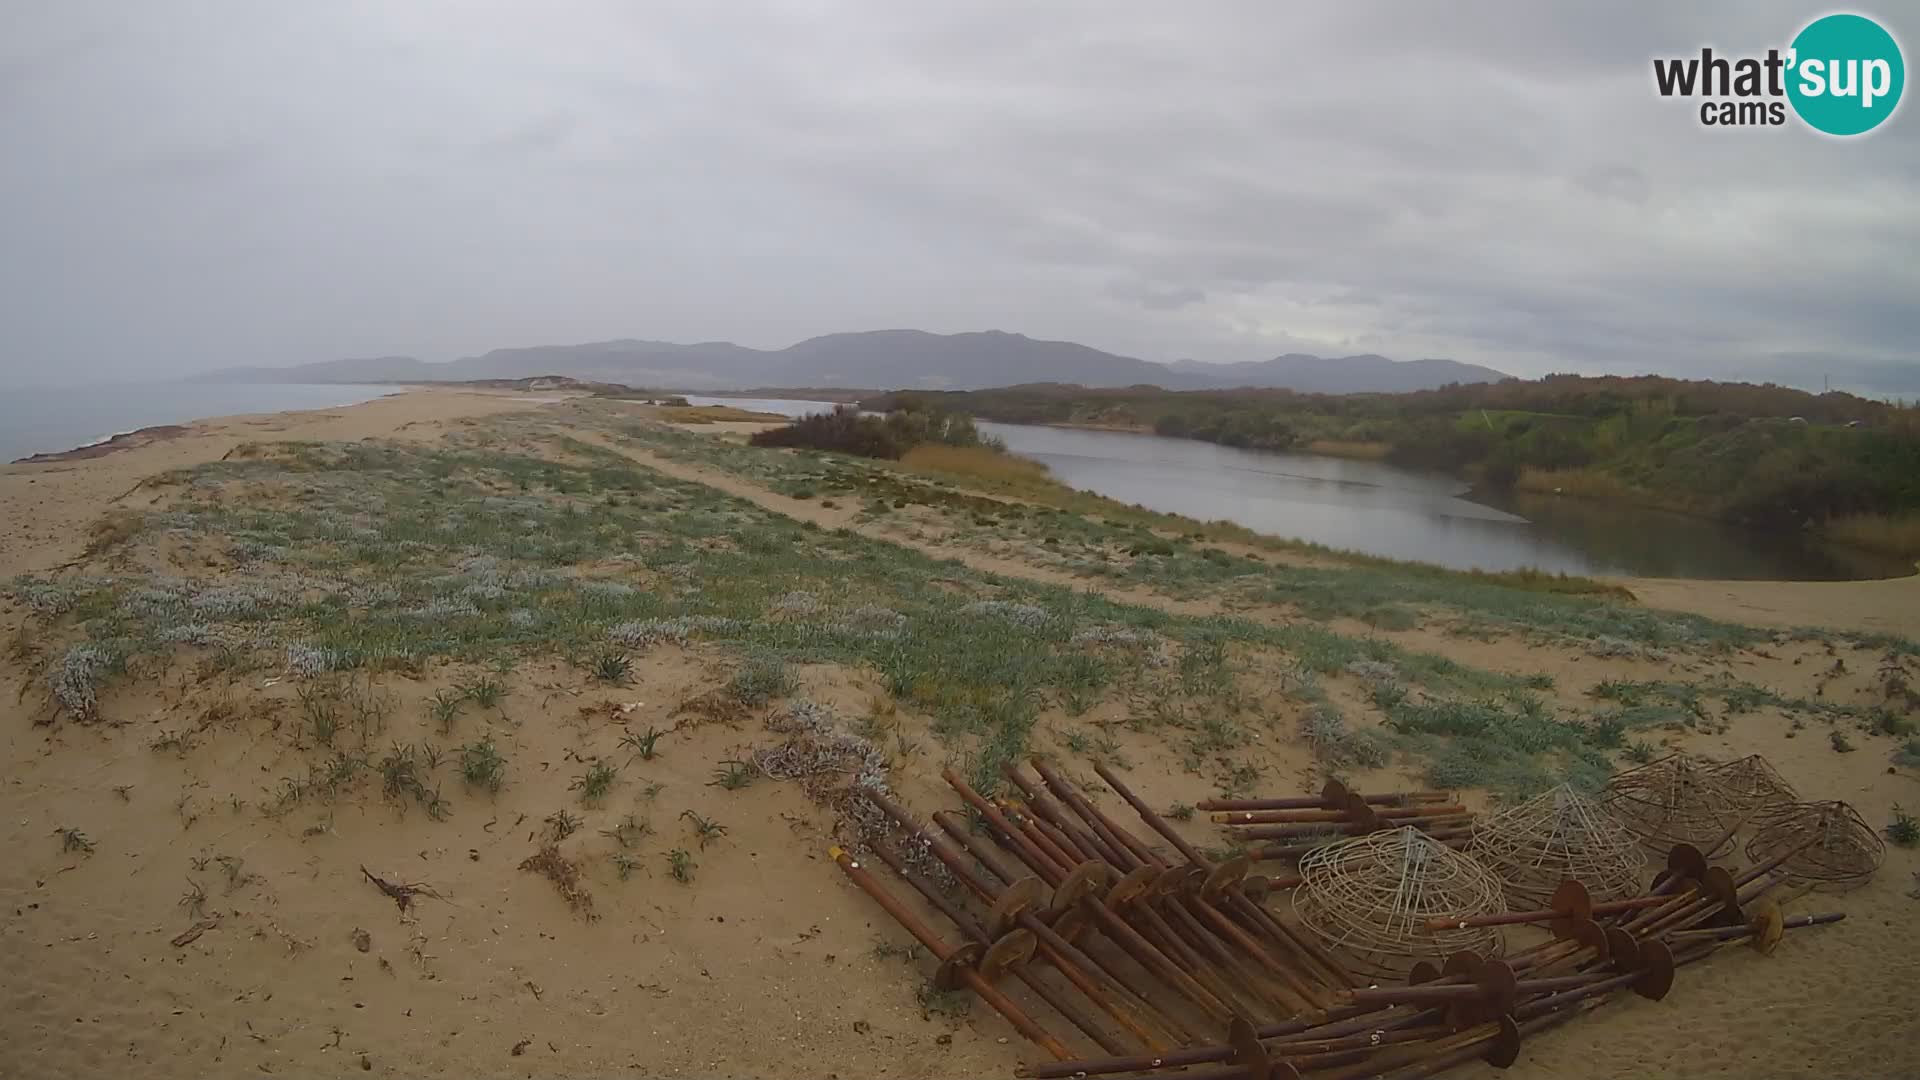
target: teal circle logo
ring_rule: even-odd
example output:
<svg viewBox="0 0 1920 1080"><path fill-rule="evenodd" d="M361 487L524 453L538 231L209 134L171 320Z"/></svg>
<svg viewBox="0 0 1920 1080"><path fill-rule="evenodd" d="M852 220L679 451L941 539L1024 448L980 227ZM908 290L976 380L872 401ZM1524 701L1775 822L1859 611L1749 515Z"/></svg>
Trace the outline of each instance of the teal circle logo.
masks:
<svg viewBox="0 0 1920 1080"><path fill-rule="evenodd" d="M1845 137L1863 134L1885 122L1896 110L1904 87L1904 59L1894 36L1873 20L1857 14L1843 13L1824 16L1805 26L1791 42L1787 95L1796 114L1812 128L1829 135Z"/></svg>

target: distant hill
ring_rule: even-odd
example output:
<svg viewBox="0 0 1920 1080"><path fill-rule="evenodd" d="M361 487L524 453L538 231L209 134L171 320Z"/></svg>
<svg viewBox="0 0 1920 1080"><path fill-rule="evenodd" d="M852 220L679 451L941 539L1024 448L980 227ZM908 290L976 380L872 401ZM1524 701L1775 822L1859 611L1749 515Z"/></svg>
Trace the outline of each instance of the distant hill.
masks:
<svg viewBox="0 0 1920 1080"><path fill-rule="evenodd" d="M1374 353L1332 358L1290 352L1269 361L1226 364L1209 364L1183 360L1167 366L1174 372L1208 381L1212 385L1282 388L1314 393L1407 392L1436 388L1453 383L1494 383L1510 376L1490 368L1446 359L1392 360Z"/></svg>
<svg viewBox="0 0 1920 1080"><path fill-rule="evenodd" d="M1284 388L1327 393L1404 391L1435 388L1454 382L1491 382L1507 377L1493 369L1446 360L1393 361L1375 354L1331 359L1292 353L1268 361L1222 365L1183 361L1168 365L1112 354L1073 342L1045 340L999 331L936 334L915 330L884 330L824 335L778 350L759 350L723 341L688 344L630 339L570 345L499 349L447 363L429 363L403 356L335 360L281 368L234 368L197 377L199 381L337 382L458 381L556 374L579 379L685 390L737 390L754 386L837 386L894 389L978 389L1039 381L1097 387L1152 385L1169 389Z"/></svg>
<svg viewBox="0 0 1920 1080"><path fill-rule="evenodd" d="M304 384L413 381L434 381L448 377L452 365L427 363L408 356L385 356L370 358L352 358L303 364L290 367L238 367L219 370L191 377L188 381L202 382L306 383Z"/></svg>

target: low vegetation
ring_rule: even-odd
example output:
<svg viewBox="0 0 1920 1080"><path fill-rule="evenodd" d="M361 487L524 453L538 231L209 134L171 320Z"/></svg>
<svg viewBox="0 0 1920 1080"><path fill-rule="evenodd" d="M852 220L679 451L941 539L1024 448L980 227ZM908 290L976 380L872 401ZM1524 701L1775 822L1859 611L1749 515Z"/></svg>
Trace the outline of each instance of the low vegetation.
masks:
<svg viewBox="0 0 1920 1080"><path fill-rule="evenodd" d="M901 469L926 476L962 479L973 484L985 484L1000 492L1052 495L1059 486L1050 479L1044 464L985 446L958 446L946 444L922 444L907 451L900 459Z"/></svg>
<svg viewBox="0 0 1920 1080"><path fill-rule="evenodd" d="M1902 847L1913 847L1920 844L1920 819L1896 805L1892 811L1892 820L1885 830L1887 838L1896 845Z"/></svg>
<svg viewBox="0 0 1920 1080"><path fill-rule="evenodd" d="M665 857L668 867L669 876L675 881L683 885L690 884L698 865L686 849L676 848L669 851Z"/></svg>
<svg viewBox="0 0 1920 1080"><path fill-rule="evenodd" d="M751 447L634 420L611 404L586 404L560 424L511 414L459 431L446 445L297 443L257 447L149 482L156 499L87 572L17 579L6 590L35 619L38 719L119 720L129 679L175 671L231 688L279 684L292 760L251 804L275 819L306 807L305 829L326 832L336 800L368 791L397 812L448 818L554 768L567 810L541 804L526 831L575 867L624 876L655 861L637 847L652 830L630 814L661 791L645 766L664 755L724 796L768 775L747 752L682 762L678 721L605 725L599 745L518 763L508 701L537 687L610 703L655 701L648 677L661 653L694 652L714 680L698 693L700 716L733 724L781 714L819 665L855 672L879 699L862 737L889 754L929 753L991 793L1005 764L1045 746L1121 766L1158 753L1224 793L1257 791L1280 775L1265 750L1298 730L1327 774L1401 765L1435 785L1523 795L1564 780L1592 788L1621 760L1651 756L1656 730L1714 730L1760 707L1844 727L1854 740L1898 735L1903 714L1732 683L1600 682L1589 706L1569 706L1544 676L1494 671L1401 644L1413 630L1558 647L1596 658L1685 662L1788 641L1790 636L1639 607L1596 583L1538 575L1469 575L1355 559L1299 559L1252 536L1082 497L981 447L924 442L898 462ZM819 528L636 464L623 447L734 474L768 489L842 499L861 530ZM1064 586L984 572L900 544L928 536L1075 579ZM680 814L681 863L668 856L668 876L690 880L693 850L726 851L726 830L703 803ZM168 754L193 755L204 726L172 724L149 737ZM1124 602L1134 592L1197 601L1188 615L1169 605ZM1876 644L1900 672L1913 647L1890 638ZM396 705L394 680L427 682ZM189 823L208 808L188 798L177 811ZM537 872L565 874L536 851Z"/></svg>
<svg viewBox="0 0 1920 1080"><path fill-rule="evenodd" d="M687 404L684 399L674 399L658 407L656 415L663 421L679 425L705 425L717 423L765 423L782 421L786 418L778 414L768 413L722 405L692 406Z"/></svg>
<svg viewBox="0 0 1920 1080"><path fill-rule="evenodd" d="M880 415L867 414L852 405L839 405L829 412L809 414L781 427L755 433L751 438L752 445L764 447L801 447L839 452L867 458L898 459L917 447L929 444L955 447L996 449L994 441L982 438L970 417L962 413L940 412L909 404Z"/></svg>
<svg viewBox="0 0 1920 1080"><path fill-rule="evenodd" d="M467 784L496 794L505 782L506 762L491 739L463 746L460 752L460 771Z"/></svg>

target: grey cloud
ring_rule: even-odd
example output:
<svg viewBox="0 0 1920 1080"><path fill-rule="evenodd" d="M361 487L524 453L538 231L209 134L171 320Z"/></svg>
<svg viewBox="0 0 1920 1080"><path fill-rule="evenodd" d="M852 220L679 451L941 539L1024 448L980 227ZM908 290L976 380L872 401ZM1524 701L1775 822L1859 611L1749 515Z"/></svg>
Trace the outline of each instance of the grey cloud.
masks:
<svg viewBox="0 0 1920 1080"><path fill-rule="evenodd" d="M1108 295L1123 302L1135 304L1151 310L1176 310L1203 302L1207 295L1199 290L1190 288L1162 287L1140 282L1117 282L1108 289Z"/></svg>
<svg viewBox="0 0 1920 1080"><path fill-rule="evenodd" d="M1617 165L1596 165L1582 172L1575 181L1580 188L1602 198L1616 199L1636 205L1644 204L1649 198L1650 184L1646 174L1637 167Z"/></svg>
<svg viewBox="0 0 1920 1080"><path fill-rule="evenodd" d="M1806 355L1881 379L1912 367L1920 278L1920 123L1911 107L1869 140L1837 144L1798 130L1706 132L1685 103L1660 100L1651 88L1650 57L1780 44L1808 15L1790 3L1452 6L1099 3L644 5L488 2L138 5L79 0L17 16L0 63L0 364L115 376L401 352L437 359L502 346L623 336L776 345L832 330L911 325L942 331L999 327L1150 358L1257 359L1287 350L1455 357L1527 374L1566 369L1727 374Z"/></svg>

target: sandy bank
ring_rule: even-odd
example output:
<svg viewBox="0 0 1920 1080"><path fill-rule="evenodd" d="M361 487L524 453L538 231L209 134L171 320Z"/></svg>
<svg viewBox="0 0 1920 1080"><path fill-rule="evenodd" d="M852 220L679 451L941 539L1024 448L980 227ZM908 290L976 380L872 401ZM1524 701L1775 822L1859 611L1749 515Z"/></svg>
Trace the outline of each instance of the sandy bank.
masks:
<svg viewBox="0 0 1920 1080"><path fill-rule="evenodd" d="M400 389L396 394L355 405L317 410L218 417L148 429L74 453L50 455L53 459L0 466L0 576L51 569L72 560L85 548L90 527L105 513L138 495L134 490L146 476L220 459L241 443L253 441L356 440L368 438L435 439L463 420L562 400L564 396L436 388Z"/></svg>

